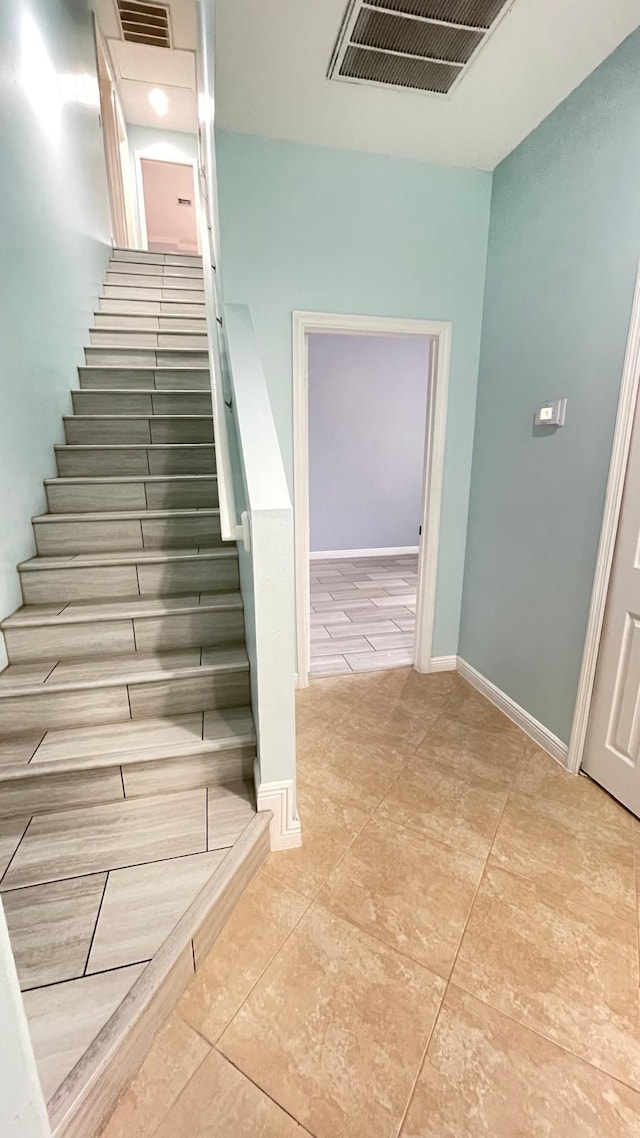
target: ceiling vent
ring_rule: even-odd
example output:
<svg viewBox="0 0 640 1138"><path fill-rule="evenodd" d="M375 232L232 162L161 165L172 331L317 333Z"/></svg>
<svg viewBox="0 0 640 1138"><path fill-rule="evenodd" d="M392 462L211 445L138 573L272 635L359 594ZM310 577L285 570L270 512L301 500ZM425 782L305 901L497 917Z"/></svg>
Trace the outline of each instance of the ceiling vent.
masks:
<svg viewBox="0 0 640 1138"><path fill-rule="evenodd" d="M460 81L474 58L515 0L350 0L346 11L327 74L331 79L389 87L397 87L440 96L449 95Z"/></svg>
<svg viewBox="0 0 640 1138"><path fill-rule="evenodd" d="M138 0L118 0L117 6L124 40L128 42L137 43L166 48L171 48L169 25L169 15L168 8L162 5L143 3Z"/></svg>

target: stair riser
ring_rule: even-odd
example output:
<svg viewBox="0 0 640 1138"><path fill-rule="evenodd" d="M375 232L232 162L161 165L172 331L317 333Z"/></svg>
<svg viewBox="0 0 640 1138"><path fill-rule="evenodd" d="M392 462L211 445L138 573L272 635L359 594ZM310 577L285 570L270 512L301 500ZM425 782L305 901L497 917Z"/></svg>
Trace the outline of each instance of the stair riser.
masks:
<svg viewBox="0 0 640 1138"><path fill-rule="evenodd" d="M167 348L206 349L208 344L207 332L182 332L178 331L129 329L119 329L98 328L89 330L90 344L95 346L110 347L150 347Z"/></svg>
<svg viewBox="0 0 640 1138"><path fill-rule="evenodd" d="M45 487L50 513L76 513L105 511L207 508L216 508L218 504L217 481L212 478L202 482L197 481L146 483L142 482L83 485L58 485Z"/></svg>
<svg viewBox="0 0 640 1138"><path fill-rule="evenodd" d="M206 514L201 517L150 518L114 520L68 520L52 522L42 520L34 523L34 530L38 552L42 555L73 555L77 553L146 549L156 549L212 547L221 544L219 516Z"/></svg>
<svg viewBox="0 0 640 1138"><path fill-rule="evenodd" d="M73 727L90 726L206 710L217 710L248 705L250 698L248 670L190 676L69 691L44 690L37 694L22 695L18 690L14 696L0 699L0 739L22 732L27 722L31 731L42 731Z"/></svg>
<svg viewBox="0 0 640 1138"><path fill-rule="evenodd" d="M109 260L108 271L138 276L167 277L187 277L201 281L203 277L203 270L201 265L195 266L184 264L148 262L139 262L131 261L124 263L119 259L113 259Z"/></svg>
<svg viewBox="0 0 640 1138"><path fill-rule="evenodd" d="M96 391L81 391L72 392L73 411L78 415L175 415L212 415L211 391L191 392L150 392Z"/></svg>
<svg viewBox="0 0 640 1138"><path fill-rule="evenodd" d="M150 444L213 443L213 428L211 418L191 419L186 417L135 419L137 418L103 419L78 418L64 419L66 442L73 445L104 444L102 445L135 444L141 445Z"/></svg>
<svg viewBox="0 0 640 1138"><path fill-rule="evenodd" d="M59 476L94 476L164 474L215 473L216 467L215 447L211 444L195 446L186 444L170 447L157 446L105 449L97 446L78 451L61 447L56 450L57 467Z"/></svg>
<svg viewBox="0 0 640 1138"><path fill-rule="evenodd" d="M194 647L214 647L241 641L244 635L242 609L215 611L191 611L181 614L130 618L119 620L14 628L7 628L4 634L10 664L46 659L77 658L94 654L113 656L138 652L152 652Z"/></svg>
<svg viewBox="0 0 640 1138"><path fill-rule="evenodd" d="M108 369L82 367L78 368L80 387L84 390L101 390L110 389L121 390L127 388L157 390L198 390L211 392L210 374L207 368L159 369L141 368L137 369L113 367Z"/></svg>
<svg viewBox="0 0 640 1138"><path fill-rule="evenodd" d="M128 249L115 249L110 258L111 262L128 262L156 264L165 264L169 266L180 265L195 268L202 268L202 256L194 254L160 253L150 252L146 250Z"/></svg>
<svg viewBox="0 0 640 1138"><path fill-rule="evenodd" d="M142 315L146 314L159 316L176 317L187 319L191 317L205 319L205 307L203 303L191 303L187 301L119 299L100 297L98 303L99 314L110 314L123 316L130 315Z"/></svg>
<svg viewBox="0 0 640 1138"><path fill-rule="evenodd" d="M204 287L202 277L164 273L160 274L147 273L117 272L111 270L106 273L105 286L126 287L164 288L185 289L202 293Z"/></svg>
<svg viewBox="0 0 640 1138"><path fill-rule="evenodd" d="M74 807L121 800L123 796L130 798L156 793L218 785L225 785L251 778L255 756L255 745L247 744L241 747L218 750L151 763L145 762L50 774L46 772L11 780L0 780L0 818L29 815Z"/></svg>
<svg viewBox="0 0 640 1138"><path fill-rule="evenodd" d="M195 557L173 562L153 562L143 561L130 565L105 565L90 567L32 570L22 570L20 576L24 603L29 604L124 598L137 595L148 596L165 596L179 593L220 592L232 592L240 589L237 557L214 559Z"/></svg>
<svg viewBox="0 0 640 1138"><path fill-rule="evenodd" d="M206 322L204 318L204 312L191 316L187 314L163 315L151 313L147 315L128 312L125 306L124 310L98 311L94 317L96 329L123 329L132 330L170 332L191 331L206 335Z"/></svg>
<svg viewBox="0 0 640 1138"><path fill-rule="evenodd" d="M209 366L208 351L173 348L125 348L85 347L85 360L87 365L124 367L128 365L152 368L173 368L186 367L201 368Z"/></svg>
<svg viewBox="0 0 640 1138"><path fill-rule="evenodd" d="M159 287L152 288L138 285L104 284L102 298L109 299L165 301L185 301L197 304L203 304L203 290Z"/></svg>

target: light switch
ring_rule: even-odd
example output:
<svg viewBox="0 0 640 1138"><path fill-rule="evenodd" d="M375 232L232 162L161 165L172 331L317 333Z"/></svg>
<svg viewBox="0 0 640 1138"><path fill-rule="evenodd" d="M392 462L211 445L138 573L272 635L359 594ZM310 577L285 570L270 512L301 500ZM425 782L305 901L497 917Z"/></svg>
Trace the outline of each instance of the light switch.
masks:
<svg viewBox="0 0 640 1138"><path fill-rule="evenodd" d="M539 408L534 417L534 426L549 426L560 427L564 427L567 401L565 397L557 400L552 400L545 403Z"/></svg>

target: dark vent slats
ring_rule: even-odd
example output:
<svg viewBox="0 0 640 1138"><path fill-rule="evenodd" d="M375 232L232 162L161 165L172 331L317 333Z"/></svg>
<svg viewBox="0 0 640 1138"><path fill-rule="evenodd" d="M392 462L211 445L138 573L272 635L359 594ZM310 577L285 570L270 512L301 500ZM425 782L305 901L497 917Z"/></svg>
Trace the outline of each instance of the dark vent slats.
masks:
<svg viewBox="0 0 640 1138"><path fill-rule="evenodd" d="M373 7L391 9L400 13L472 27L488 29L497 17L504 5L504 0L366 0Z"/></svg>
<svg viewBox="0 0 640 1138"><path fill-rule="evenodd" d="M467 62L483 37L482 33L407 19L399 19L393 15L364 8L359 14L351 39L352 43L445 61L463 63Z"/></svg>
<svg viewBox="0 0 640 1138"><path fill-rule="evenodd" d="M433 91L444 94L448 91L458 75L460 70L457 66L349 46L346 52L340 70L340 76L414 89Z"/></svg>
<svg viewBox="0 0 640 1138"><path fill-rule="evenodd" d="M170 48L169 22L168 9L162 6L143 3L132 0L118 0L118 10L125 41L145 44Z"/></svg>
<svg viewBox="0 0 640 1138"><path fill-rule="evenodd" d="M355 82L380 84L438 95L452 95L482 48L514 0L349 0L327 72L328 77Z"/></svg>

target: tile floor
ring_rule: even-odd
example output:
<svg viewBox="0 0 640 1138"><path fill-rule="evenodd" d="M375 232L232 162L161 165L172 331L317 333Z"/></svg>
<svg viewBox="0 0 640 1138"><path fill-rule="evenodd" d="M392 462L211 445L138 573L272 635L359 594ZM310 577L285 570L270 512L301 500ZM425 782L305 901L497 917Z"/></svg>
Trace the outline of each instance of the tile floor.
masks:
<svg viewBox="0 0 640 1138"><path fill-rule="evenodd" d="M588 779L569 776L453 672L427 676L406 670L318 680L299 694L299 801L305 845L299 850L272 855L240 902L202 969L195 977L104 1131L104 1138L386 1138L631 1138L640 1134L640 1037L636 857L640 849L640 824Z"/></svg>
<svg viewBox="0 0 640 1138"><path fill-rule="evenodd" d="M252 791L239 782L231 787L218 786L59 811L0 824L7 842L0 865L0 890L45 1098L49 1099L130 989L136 979L225 856L254 813Z"/></svg>
<svg viewBox="0 0 640 1138"><path fill-rule="evenodd" d="M311 586L311 674L315 676L346 674L412 665L414 652L418 554L412 555L354 559L312 560L310 564Z"/></svg>

